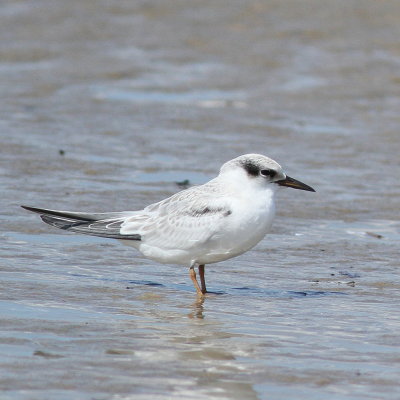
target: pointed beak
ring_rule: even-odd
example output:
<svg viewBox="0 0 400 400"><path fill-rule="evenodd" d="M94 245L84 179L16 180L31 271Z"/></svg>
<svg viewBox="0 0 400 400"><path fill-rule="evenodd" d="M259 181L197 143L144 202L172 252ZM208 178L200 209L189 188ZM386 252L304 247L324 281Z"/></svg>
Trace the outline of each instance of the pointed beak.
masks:
<svg viewBox="0 0 400 400"><path fill-rule="evenodd" d="M288 176L286 176L286 178L282 180L276 181L275 183L281 186L291 187L291 188L308 191L315 192L315 190L311 187L299 181Z"/></svg>

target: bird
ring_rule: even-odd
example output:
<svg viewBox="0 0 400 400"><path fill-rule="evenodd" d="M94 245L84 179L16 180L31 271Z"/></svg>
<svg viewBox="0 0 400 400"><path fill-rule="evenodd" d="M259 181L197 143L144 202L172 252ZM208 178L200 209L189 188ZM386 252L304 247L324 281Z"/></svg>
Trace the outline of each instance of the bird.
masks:
<svg viewBox="0 0 400 400"><path fill-rule="evenodd" d="M189 267L189 274L198 296L204 296L207 292L205 277L205 265L220 262L237 256L249 250L262 240L271 228L275 212L275 195L279 188L285 187L307 191L316 192L313 188L300 181L286 175L280 165L270 158L259 154L244 154L224 163L217 176L206 183L180 191L165 199L150 205L139 211L131 211L96 213L61 211L21 205L24 209L38 214L46 224L71 232L108 238L116 239L137 249L143 256L156 262L181 265ZM197 265L200 278L200 286L194 269Z"/></svg>

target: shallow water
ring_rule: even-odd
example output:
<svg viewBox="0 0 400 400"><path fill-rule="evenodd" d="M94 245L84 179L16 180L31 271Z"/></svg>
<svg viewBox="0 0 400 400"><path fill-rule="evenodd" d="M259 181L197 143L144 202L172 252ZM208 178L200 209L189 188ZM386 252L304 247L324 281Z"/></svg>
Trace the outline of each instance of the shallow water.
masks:
<svg viewBox="0 0 400 400"><path fill-rule="evenodd" d="M0 70L2 74L0 120L1 157L0 314L0 399L305 399L398 399L400 366L399 265L399 123L400 5L395 2L319 1L242 1L140 2L8 0L0 8ZM143 258L131 249L110 240L68 234L48 227L18 207L22 204L62 209L96 211L137 209L179 191L178 181L200 184L214 176L224 161L247 152L261 152L278 160L289 174L316 188L317 194L290 190L279 192L277 215L273 230L255 249L235 259L206 267L207 284L212 293L199 302L185 267L159 265Z"/></svg>

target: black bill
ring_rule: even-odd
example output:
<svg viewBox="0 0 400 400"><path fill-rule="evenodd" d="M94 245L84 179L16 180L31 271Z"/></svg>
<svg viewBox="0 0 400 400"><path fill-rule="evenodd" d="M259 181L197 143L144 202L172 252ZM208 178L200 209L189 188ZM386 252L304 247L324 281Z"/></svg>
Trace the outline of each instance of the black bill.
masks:
<svg viewBox="0 0 400 400"><path fill-rule="evenodd" d="M288 176L286 176L286 178L282 180L276 181L275 183L281 186L291 187L291 188L308 191L315 192L315 190L311 187L299 181Z"/></svg>

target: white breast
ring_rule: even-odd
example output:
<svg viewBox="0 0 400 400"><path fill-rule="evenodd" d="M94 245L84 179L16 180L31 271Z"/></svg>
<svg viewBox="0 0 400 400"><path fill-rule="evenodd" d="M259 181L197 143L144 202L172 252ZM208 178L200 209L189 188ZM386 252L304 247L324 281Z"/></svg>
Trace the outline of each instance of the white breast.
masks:
<svg viewBox="0 0 400 400"><path fill-rule="evenodd" d="M203 250L203 253L197 255L197 262L201 264L213 263L225 260L240 255L253 247L262 240L271 227L275 212L273 196L273 191L264 191L257 196L249 196L248 198L236 201L232 205L232 214L227 218L222 230L211 238Z"/></svg>

